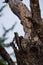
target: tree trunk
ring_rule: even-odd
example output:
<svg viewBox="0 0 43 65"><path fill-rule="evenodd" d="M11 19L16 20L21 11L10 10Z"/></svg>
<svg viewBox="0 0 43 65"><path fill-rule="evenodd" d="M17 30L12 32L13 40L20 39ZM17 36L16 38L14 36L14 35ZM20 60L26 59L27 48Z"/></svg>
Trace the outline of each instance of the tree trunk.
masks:
<svg viewBox="0 0 43 65"><path fill-rule="evenodd" d="M39 1L38 0L30 0L31 12L28 9L21 1L17 0L17 2L15 2L15 0L13 1L13 0L9 0L8 3L13 13L16 14L21 21L21 23L23 25L23 29L24 29L25 34L23 38L22 36L18 36L18 33L15 33L15 37L13 40L10 44L12 47L16 56L17 62L18 65L43 65L43 45L42 42L43 42L43 36L40 36L43 35L43 31L42 31L43 30L43 27L42 24L39 24L42 23L42 20L41 20L40 7L39 7ZM14 44L14 39L16 40L16 43L18 47L18 49L15 47L15 44ZM41 31L39 29L41 29ZM15 4L15 3L17 3ZM42 34L40 35L40 34ZM38 30L37 30L38 29Z"/></svg>

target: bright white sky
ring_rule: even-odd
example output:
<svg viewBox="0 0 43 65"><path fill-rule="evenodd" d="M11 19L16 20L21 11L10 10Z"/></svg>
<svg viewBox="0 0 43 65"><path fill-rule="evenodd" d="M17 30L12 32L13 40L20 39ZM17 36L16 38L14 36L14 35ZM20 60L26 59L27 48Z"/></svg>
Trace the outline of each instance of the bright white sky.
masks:
<svg viewBox="0 0 43 65"><path fill-rule="evenodd" d="M17 22L16 26L13 31L11 31L5 36L8 37L9 37L7 41L6 40L7 43L11 41L12 41L14 34L14 32L18 32L20 34L18 35L23 35L24 36L23 28L21 24L20 25L20 21L17 16L13 14L8 5L7 3L7 5L0 14L3 13L3 15L4 16L0 17L0 35L1 37L4 32L2 28L2 24L3 25L7 28L5 29L9 29L15 22ZM43 17L43 0L39 0L40 2L41 14L42 19ZM23 0L23 3L27 5L26 6L30 9L30 8L29 5L30 7L29 0ZM5 0L0 0L0 8L5 4L1 3ZM11 53L11 49L9 52ZM12 51L13 53L13 50Z"/></svg>

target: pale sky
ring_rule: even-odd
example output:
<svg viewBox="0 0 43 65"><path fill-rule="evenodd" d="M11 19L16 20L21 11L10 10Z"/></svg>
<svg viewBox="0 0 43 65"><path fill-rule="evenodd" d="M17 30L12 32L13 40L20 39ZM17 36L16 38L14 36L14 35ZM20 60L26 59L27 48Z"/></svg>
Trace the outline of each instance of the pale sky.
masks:
<svg viewBox="0 0 43 65"><path fill-rule="evenodd" d="M1 13L3 13L3 15L4 16L0 17L0 35L1 33L0 37L3 33L2 24L6 27L6 29L10 28L16 21L17 23L17 24L14 30L12 31L10 31L10 34L12 35L7 35L9 38L9 36L13 36L14 31L15 32L18 32L20 36L21 35L24 35L23 29L21 24L20 26L20 21L18 17L12 13L12 11L10 9L8 3L7 5L3 10ZM39 0L40 2L41 14L42 19L43 18L43 0L42 1L40 0ZM30 7L29 0L23 0L23 3L27 5L26 6L30 9ZM0 0L0 9L2 5L4 5L2 2L5 0ZM11 32L12 32L12 33L11 34Z"/></svg>
<svg viewBox="0 0 43 65"><path fill-rule="evenodd" d="M12 41L14 34L14 32L18 32L20 34L18 35L23 35L24 37L23 27L20 23L20 21L18 17L12 13L11 9L9 8L8 3L7 5L0 14L4 13L3 14L2 18L1 16L0 19L0 35L1 37L4 32L2 28L2 24L3 25L7 28L5 29L9 29L15 22L17 22L16 26L13 31L11 31L5 36L8 37L9 37L7 41L6 40L7 43L11 41ZM40 4L41 12L41 16L43 19L43 0L39 0ZM26 6L30 9L30 7L29 0L23 0L23 3L27 5ZM3 5L5 4L1 3L5 0L0 0L0 9L2 6ZM12 48L7 48L7 52L9 50L10 54L11 52L11 50L8 49L10 49ZM12 51L13 52L13 49Z"/></svg>

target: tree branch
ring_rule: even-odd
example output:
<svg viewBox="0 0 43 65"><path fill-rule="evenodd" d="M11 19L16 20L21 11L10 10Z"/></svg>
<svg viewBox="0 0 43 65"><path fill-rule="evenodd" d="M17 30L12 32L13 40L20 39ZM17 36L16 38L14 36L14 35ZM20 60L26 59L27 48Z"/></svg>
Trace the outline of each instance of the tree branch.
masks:
<svg viewBox="0 0 43 65"><path fill-rule="evenodd" d="M41 15L40 11L39 0L30 0L30 4L32 16L33 19L36 20L37 23L41 23Z"/></svg>
<svg viewBox="0 0 43 65"><path fill-rule="evenodd" d="M32 17L34 21L32 21L34 25L34 28L39 37L43 44L43 23L41 17L40 7L39 4L39 0L30 0L30 5L31 9Z"/></svg>
<svg viewBox="0 0 43 65"><path fill-rule="evenodd" d="M9 65L15 65L13 61L10 57L10 56L6 51L2 45L0 45L0 54L3 58L4 60L8 62Z"/></svg>

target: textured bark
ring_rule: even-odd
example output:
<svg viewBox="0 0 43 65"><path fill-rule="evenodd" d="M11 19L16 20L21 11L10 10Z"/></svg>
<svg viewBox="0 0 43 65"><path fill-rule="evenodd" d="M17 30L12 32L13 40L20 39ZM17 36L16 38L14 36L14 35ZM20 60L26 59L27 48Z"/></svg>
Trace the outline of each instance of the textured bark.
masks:
<svg viewBox="0 0 43 65"><path fill-rule="evenodd" d="M25 31L25 37L23 39L21 39L21 43L19 39L18 40L20 42L19 45L18 42L17 42L18 48L20 46L21 48L19 48L19 51L17 51L17 48L16 51L15 51L15 46L13 44L10 45L13 47L14 51L17 52L15 54L17 59L17 63L18 63L18 65L43 65L43 48L42 48L43 46L41 45L43 43L40 41L40 39L36 33L36 30L34 31L34 26L33 27L34 23L33 24L31 20L29 20L26 17L29 17L32 18L32 16L30 16L32 14L29 11L26 6L24 6L24 4L23 4L20 1L19 4L17 5L17 8L19 13L17 13L17 11L16 11L15 10L13 11L13 9L11 8L11 4L9 5L12 10L14 13L17 13L16 15L19 17L24 28L24 31ZM36 21L36 24L39 24L37 26L41 24L38 22L39 19L41 21L41 17L40 17L40 10L38 10L39 11L39 13L36 13L36 15L38 14L38 16L35 17L36 18L36 20L34 19L34 15L33 15L33 20L35 20ZM19 38L18 36L15 36ZM17 41L17 38L16 38L16 41ZM37 18L39 16L39 18ZM18 15L18 14L20 14ZM36 29L38 29L36 28ZM10 2L9 2L10 3ZM15 8L14 8L15 9ZM36 10L37 11L37 10ZM34 14L34 13L33 13ZM42 50L42 51L41 51ZM42 55L41 55L42 54ZM41 58L42 57L42 58Z"/></svg>
<svg viewBox="0 0 43 65"><path fill-rule="evenodd" d="M43 36L42 35L43 35L43 25L42 25L41 14L40 14L39 1L38 0L30 0L31 12L28 9L21 1L17 0L17 2L15 0L9 0L8 3L13 13L16 14L21 21L21 23L23 25L23 28L25 33L25 36L23 37L22 36L18 36L18 33L15 33L15 37L13 40L10 44L11 45L14 51L15 55L16 56L17 62L18 65L43 65L43 43L42 42L43 42ZM16 48L14 43L14 39L17 40L15 41L18 47L18 50L17 47ZM42 30L40 31L40 29ZM31 13L33 13L31 14ZM36 27L36 26L38 26ZM16 4L15 4L16 3ZM42 36L42 37L41 36Z"/></svg>
<svg viewBox="0 0 43 65"><path fill-rule="evenodd" d="M39 4L39 0L30 0L30 4L32 16L33 19L36 20L37 23L40 23L41 21L41 16Z"/></svg>
<svg viewBox="0 0 43 65"><path fill-rule="evenodd" d="M15 65L13 61L10 57L10 56L6 51L2 45L0 45L0 54L3 58L4 60L8 62L8 65Z"/></svg>
<svg viewBox="0 0 43 65"><path fill-rule="evenodd" d="M43 44L43 23L41 17L41 13L39 4L39 0L30 0L30 5L31 9L32 17L34 21L33 20L34 26L34 28L36 32L39 36L39 37L41 40ZM37 27L36 28L36 26L37 26Z"/></svg>
<svg viewBox="0 0 43 65"><path fill-rule="evenodd" d="M16 56L17 62L18 65L43 65L43 45L36 44L37 42L34 43L34 44L30 44L30 43L29 44L27 40L23 38L20 40L20 37L19 37L16 32L15 36L17 36L19 38L19 40L17 41L17 38L16 39L17 42L19 41L20 42L20 44L18 42L17 45L18 45L19 50L15 47L14 42L13 42L10 44L14 50L14 52ZM36 37L34 37L34 39L35 41L38 40L36 35ZM21 48L19 48L19 45L20 45ZM38 41L38 43L41 43ZM21 43L20 41L22 41ZM14 40L13 40L14 41ZM23 44L22 44L23 43ZM19 44L19 45L18 45Z"/></svg>

